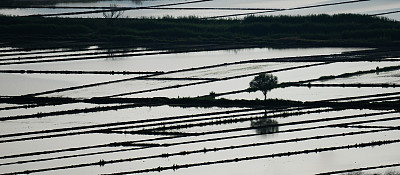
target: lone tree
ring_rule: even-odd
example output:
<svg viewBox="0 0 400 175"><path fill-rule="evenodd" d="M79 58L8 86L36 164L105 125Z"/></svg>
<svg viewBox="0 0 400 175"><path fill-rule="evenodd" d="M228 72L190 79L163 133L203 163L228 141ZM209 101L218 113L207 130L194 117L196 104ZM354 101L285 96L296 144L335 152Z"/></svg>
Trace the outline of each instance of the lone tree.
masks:
<svg viewBox="0 0 400 175"><path fill-rule="evenodd" d="M271 74L262 73L258 75L249 83L250 87L248 89L249 92L253 92L260 91L264 94L264 100L266 100L266 96L268 91L272 90L272 89L277 87L278 83L277 77Z"/></svg>
<svg viewBox="0 0 400 175"><path fill-rule="evenodd" d="M123 8L119 8L116 4L110 4L109 10L105 10L103 13L103 17L109 19L114 19L122 17L124 13Z"/></svg>

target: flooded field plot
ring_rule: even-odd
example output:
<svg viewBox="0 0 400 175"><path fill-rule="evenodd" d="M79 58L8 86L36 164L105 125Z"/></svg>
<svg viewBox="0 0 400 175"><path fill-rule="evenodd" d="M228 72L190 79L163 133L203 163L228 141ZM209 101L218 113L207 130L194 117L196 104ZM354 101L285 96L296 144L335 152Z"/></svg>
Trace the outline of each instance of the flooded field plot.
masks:
<svg viewBox="0 0 400 175"><path fill-rule="evenodd" d="M370 173L400 170L399 161L400 153L399 80L398 55L370 55L377 49L367 48L325 48L279 49L264 48L172 53L141 48L116 49L111 52L94 46L73 51L68 49L19 51L12 48L0 48L0 96L0 174L170 174L174 175L187 174L197 175L206 174L337 174L344 172L355 172L362 168ZM279 86L268 93L266 102L262 104L263 95L259 92L246 92L251 80L260 73L269 73L278 77ZM238 103L244 100L249 104Z"/></svg>

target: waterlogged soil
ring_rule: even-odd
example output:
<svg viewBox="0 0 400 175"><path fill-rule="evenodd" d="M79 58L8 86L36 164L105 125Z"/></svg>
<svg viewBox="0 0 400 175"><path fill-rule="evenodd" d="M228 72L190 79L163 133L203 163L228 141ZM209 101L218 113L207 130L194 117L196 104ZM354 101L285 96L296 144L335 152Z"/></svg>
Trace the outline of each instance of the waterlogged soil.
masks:
<svg viewBox="0 0 400 175"><path fill-rule="evenodd" d="M278 109L274 108L228 108L176 107L165 105L148 107L131 104L92 104L82 103L60 104L3 104L0 107L0 174L11 173L23 173L26 169L35 174L110 174L114 173L127 174L208 174L313 174L350 169L393 164L398 162L400 154L399 139L399 122L398 111L390 110L350 109L309 106ZM272 71L280 82L292 82L309 80L327 76L399 65L395 62L295 62L265 62L222 65L226 63L254 60L301 56L339 54L346 51L365 50L361 48L333 48L277 49L260 48L238 50L199 52L130 57L72 61L7 65L1 65L0 70L22 70L26 73L0 73L1 87L0 96L35 94L39 96L89 98L113 95L124 98L133 97L165 97L178 98L203 96L211 92L231 94L217 97L231 99L250 99L263 98L261 92L251 93L243 92L256 73ZM396 100L397 94L385 94L399 91L395 88L362 87L358 88L326 87L288 87L273 89L267 94L267 98L274 98L305 101L313 101L378 94L377 96L354 98L351 101L368 100L372 102ZM396 83L397 71L390 71L312 83ZM24 70L45 71L109 71L156 72L156 74L80 74L28 73ZM69 53L58 52L61 59ZM382 169L373 169L368 172L382 172ZM39 56L55 55L53 53L43 53ZM102 83L89 87L83 85ZM62 88L59 93L51 91ZM117 80L122 80L112 83L103 83ZM393 170L400 170L398 166Z"/></svg>
<svg viewBox="0 0 400 175"><path fill-rule="evenodd" d="M380 83L388 83L388 84L392 83L396 83L396 84L400 83L399 81L400 73L397 69L396 71L380 72L373 73L362 75L357 76L348 78L342 78L326 81L321 82L324 83L367 83L371 82Z"/></svg>
<svg viewBox="0 0 400 175"><path fill-rule="evenodd" d="M234 62L257 59L275 58L301 56L320 55L335 54L348 51L365 50L367 48L296 48L284 49L262 48L256 48L252 49L240 49L230 50L208 51L171 54L164 54L141 56L122 57L114 58L111 56L107 59L85 60L63 62L41 63L17 65L5 65L1 66L2 69L45 70L67 70L110 71L114 70L127 71L167 71L176 70L194 67L198 67L219 64Z"/></svg>
<svg viewBox="0 0 400 175"><path fill-rule="evenodd" d="M247 165L254 167L250 171L256 174L262 174L266 172L274 171L278 174L301 172L305 174L313 174L323 171L372 165L383 163L390 163L395 162L398 156L398 144L369 148L364 148L355 150L349 149L313 154L298 155L287 157L280 157L227 164L220 164L191 168L187 170L178 170L174 173L178 174L191 172L195 174L201 174L212 170L223 174L231 172L243 172L242 166ZM262 155L268 155L282 152L297 151L308 149L313 149L323 147L328 147L374 141L378 137L381 139L394 139L398 138L399 131L389 131L385 132L367 134L316 140L311 140L292 143L285 143L251 147L239 148L231 150L214 151L203 153L192 154L183 156L172 156L167 158L145 159L142 161L136 161L107 165L103 167L95 166L70 170L50 172L44 174L62 174L67 172L94 173L108 173L141 169L151 168L155 165L162 166L171 166L174 164L186 164L244 157ZM68 164L76 164L88 162L96 162L102 159L107 160L122 159L126 159L134 157L145 157L150 155L178 153L184 151L210 149L236 145L242 145L263 142L270 142L295 138L312 137L318 135L340 134L342 133L364 131L367 129L331 128L322 129L305 131L290 133L280 133L265 135L218 141L176 146L165 148L152 148L141 150L93 156L82 158L76 158L69 160L57 160L29 166L25 165L11 166L7 166L7 171L13 171L43 167L62 166ZM47 142L48 147L39 146L45 141L29 141L30 149L34 149L36 145L42 149L57 149L61 147L68 147L106 143L121 140L153 138L147 136L138 138L128 135L105 135L93 136L82 135L78 136L74 136L68 143L60 145L55 143L50 144ZM169 143L182 142L190 140L196 140L234 135L247 134L255 133L255 131L250 131L246 132L237 132L233 134L225 134L205 136L199 136L194 138L178 139L162 142L163 143ZM120 150L125 148L101 148L90 150L94 151ZM285 163L285 167L292 167L297 169L294 171L281 166L273 167L280 163ZM346 114L354 114L368 111L363 111L353 112L347 111ZM280 127L280 132L291 128ZM382 153L390 149L393 153L390 154ZM169 174L174 171L165 171L160 174ZM64 154L52 154L52 156L61 156ZM296 128L307 127L306 125L294 127ZM306 161L310 158L317 158L317 160L312 160ZM364 154L366 150L370 151L368 155ZM223 167L232 167L229 171ZM12 147L18 148L15 142ZM306 119L310 119L308 116L302 116ZM50 156L40 156L41 159ZM339 113L332 113L334 117ZM60 139L52 139L52 141L57 141ZM319 115L320 118L326 115ZM309 126L319 126L314 124ZM80 142L80 140L85 140L85 142ZM349 154L353 156L347 158Z"/></svg>
<svg viewBox="0 0 400 175"><path fill-rule="evenodd" d="M138 72L155 71L161 71L165 72L204 66L258 59L262 59L286 57L335 54L347 51L364 50L361 48L321 48L299 49L275 49L263 48L261 49L243 49L223 51L209 51L189 53L171 54L165 54L146 56L100 59L45 63L35 63L19 65L4 65L0 67L4 70L58 70L81 71L134 71ZM136 77L141 75L58 75L30 74L0 74L0 78L10 83L1 85L3 90L2 94L15 95L21 95L55 89L94 83L95 82L105 82L120 79ZM305 65L305 63L284 63L280 64L272 63L267 63L263 64L253 64L237 65L220 67L195 71L190 71L168 75L161 75L156 77L171 77L182 78L186 77L209 78L219 78L234 75L238 75L260 71L271 70L296 66ZM179 84L190 83L183 81L130 81L79 90L71 91L54 95L78 97L86 97L112 95L134 90L142 90ZM190 94L182 92L182 96L204 95L212 91L218 91L214 85L205 92ZM248 76L244 82L239 86L246 86L250 80ZM217 74L221 71L227 73L220 76L212 74ZM19 79L22 81L7 81L12 79ZM27 86L34 82L36 86ZM49 84L42 83L49 80ZM177 98L180 94L174 94ZM203 75L206 74L211 74L210 76ZM38 77L39 79L31 80Z"/></svg>

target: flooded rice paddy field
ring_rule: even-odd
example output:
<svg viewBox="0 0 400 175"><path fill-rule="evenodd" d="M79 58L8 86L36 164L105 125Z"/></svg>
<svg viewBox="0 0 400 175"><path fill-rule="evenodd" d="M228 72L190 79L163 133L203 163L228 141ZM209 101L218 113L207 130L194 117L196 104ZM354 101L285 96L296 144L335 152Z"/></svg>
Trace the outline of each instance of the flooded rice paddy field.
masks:
<svg viewBox="0 0 400 175"><path fill-rule="evenodd" d="M250 14L261 15L300 15L319 14L324 13L328 14L347 13L355 13L372 15L376 14L380 14L391 19L400 20L400 16L398 12L400 9L400 2L391 0L348 1L328 0L322 0L300 1L289 0L279 1L275 0L271 1L255 0L231 0L193 1L171 0L119 0L117 1L108 0L104 1L95 1L83 3L59 3L51 5L59 8L4 8L0 10L1 14L22 16L38 14L54 14L89 11L94 10L100 10L95 8L108 7L112 4L116 4L119 7L128 7L133 9L125 11L123 17L134 18L143 17L186 16L209 17L242 17ZM91 14L68 15L74 17L98 17L103 18L102 13L89 13Z"/></svg>
<svg viewBox="0 0 400 175"><path fill-rule="evenodd" d="M0 107L0 174L175 174L301 174L336 174L343 170L365 168L370 172L383 172L390 169L399 170L400 145L399 130L400 121L398 110L386 109L335 108L317 105L300 107L266 108L224 107L183 107L163 105L145 106L127 103L95 104L81 102L12 104L1 102ZM14 48L2 48L0 63L0 94L3 100L11 96L66 97L85 99L95 97L117 97L121 98L156 97L178 98L204 96L212 92L218 94L217 98L254 100L263 97L261 92L249 93L244 91L254 76L262 72L271 73L278 77L279 83L296 82L307 86L292 86L274 89L267 94L268 98L278 99L321 102L325 100L336 101L366 101L373 102L398 101L399 87L387 87L382 84L398 84L399 75L397 57L368 60L368 55L362 60L351 60L370 48L320 48L280 49L262 48L176 53L140 48L116 49L115 53L95 47L89 47L76 52L67 49L22 51ZM331 59L345 57L344 61L317 61L311 58ZM340 75L364 71L344 77ZM346 87L351 84L359 84L359 87ZM388 71L384 67L396 67ZM330 79L318 79L330 75ZM331 84L340 84L344 87L338 87ZM153 53L148 56L139 53ZM324 87L316 84L332 85ZM383 85L374 87L370 84Z"/></svg>

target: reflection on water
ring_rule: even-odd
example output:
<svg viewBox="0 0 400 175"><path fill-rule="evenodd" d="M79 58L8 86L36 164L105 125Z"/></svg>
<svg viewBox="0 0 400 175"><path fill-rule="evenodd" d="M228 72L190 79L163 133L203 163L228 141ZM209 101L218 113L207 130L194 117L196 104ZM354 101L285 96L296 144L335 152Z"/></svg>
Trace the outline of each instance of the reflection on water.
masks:
<svg viewBox="0 0 400 175"><path fill-rule="evenodd" d="M400 120L384 121L379 119L396 118L397 113L372 116L368 118L349 118L337 120L322 121L321 119L365 114L379 112L372 110L346 110L304 114L299 117L279 118L281 133L276 134L279 130L278 121L271 119L271 115L262 114L249 123L256 133L267 137L273 135L273 140L253 136L254 131L238 130L222 133L217 132L240 128L248 128L249 122L243 122L207 127L194 127L186 133L209 133L193 137L157 136L143 135L88 133L92 130L125 128L150 129L157 126L181 124L198 124L210 119L217 121L214 117L247 116L259 111L247 111L238 112L240 108L180 108L164 106L127 108L115 111L104 111L93 113L80 113L58 116L0 122L0 135L22 133L41 132L31 137L56 134L87 133L61 137L4 143L0 144L0 157L10 155L58 150L74 150L71 148L94 148L99 145L96 149L79 150L35 156L49 160L38 162L32 157L20 157L16 160L4 159L3 163L17 161L30 161L23 165L16 164L0 168L0 174L31 169L46 169L56 167L67 166L71 169L49 172L49 174L101 174L112 172L134 171L160 167L173 167L177 165L193 165L211 162L224 162L224 160L250 160L258 156L264 159L198 167L176 171L173 175L201 175L211 172L215 174L250 174L254 175L273 174L277 175L298 174L314 174L324 172L398 162L400 155L399 144L377 146L373 148L345 149L308 154L270 158L266 156L282 153L299 153L304 150L338 147L380 140L398 140L399 130L332 137L328 135L364 131L358 128L327 128L317 127L355 121L370 122L362 125L388 127L399 126ZM189 53L134 56L109 61L104 59L94 59L77 61L1 66L5 70L59 70L82 71L168 71L233 62L266 58L277 58L295 56L339 53L359 49L353 48L327 48L277 49L262 48L228 51L193 52ZM0 74L0 95L21 95L74 86L130 78L137 75L126 76L122 75L88 75L28 74ZM268 98L307 100L324 100L333 98L375 94L396 91L396 89L361 88L357 89L351 88L293 87L274 89ZM254 73L269 70L276 70L309 63L254 63L242 65L233 65L169 74L168 78L197 77L220 78ZM76 97L89 97L166 87L190 82L172 81L159 81L154 79L129 81L55 94L55 96ZM328 75L335 75L351 72L376 68L378 62L338 63L288 71L276 72L279 78L285 82L306 80ZM248 87L248 83L253 77L244 78L141 94L148 97L160 97L197 96L214 92L227 92L240 90ZM57 113L57 111L70 111L96 107L100 105L82 103L7 110L0 111L1 117L29 115L39 113ZM141 48L133 49L105 49L94 47L78 52L84 54L98 52L110 54L120 54L137 51L145 52ZM111 143L127 142L156 143L161 146L123 148L102 147ZM103 165L102 160L116 162L103 167L95 166L72 169L73 164L87 165L98 162ZM233 99L255 99L259 94L242 93L228 96ZM65 58L71 52L45 53L40 54L33 52L31 56L58 54ZM281 124L308 120L320 121L285 126ZM138 161L127 162L134 157L146 157L145 161ZM160 175L171 175L172 170L153 173ZM224 149L198 154L202 149L209 150L216 148ZM294 132L282 132L282 130L291 130L316 127L315 129L305 129ZM395 63L379 63L380 68L390 66ZM159 157L175 153L182 156ZM303 137L303 141L285 141ZM78 130L64 130L73 127L82 128ZM397 77L399 73L393 72L390 76ZM1 108L9 106L0 103ZM4 47L3 51L13 49ZM44 129L55 133L43 132ZM310 139L326 136L322 139ZM26 137L21 135L15 139ZM380 76L386 75L382 71Z"/></svg>
<svg viewBox="0 0 400 175"><path fill-rule="evenodd" d="M265 114L263 118L251 121L251 127L257 127L256 129L256 133L259 134L272 134L278 132L279 130L278 122L275 120L268 118L267 119Z"/></svg>

